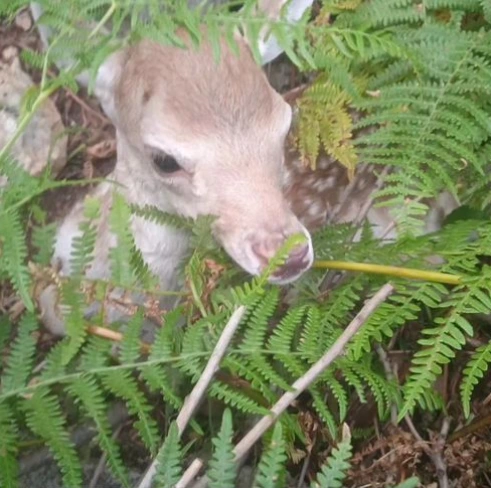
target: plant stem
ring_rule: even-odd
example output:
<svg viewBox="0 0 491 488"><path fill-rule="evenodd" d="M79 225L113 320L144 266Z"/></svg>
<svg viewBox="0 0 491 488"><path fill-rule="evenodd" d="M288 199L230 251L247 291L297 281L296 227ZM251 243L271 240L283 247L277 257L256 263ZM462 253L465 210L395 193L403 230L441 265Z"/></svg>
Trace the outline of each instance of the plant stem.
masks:
<svg viewBox="0 0 491 488"><path fill-rule="evenodd" d="M461 284L462 280L460 276L451 274L414 269L366 263L361 263L342 261L316 261L312 267L322 269L334 269L348 271L362 272L374 274L378 274L403 278L441 283L455 285Z"/></svg>

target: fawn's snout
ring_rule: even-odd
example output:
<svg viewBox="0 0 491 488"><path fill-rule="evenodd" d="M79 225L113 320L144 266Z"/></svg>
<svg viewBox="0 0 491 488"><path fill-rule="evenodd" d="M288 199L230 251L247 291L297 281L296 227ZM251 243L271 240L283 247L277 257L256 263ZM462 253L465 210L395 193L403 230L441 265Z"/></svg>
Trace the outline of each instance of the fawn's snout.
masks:
<svg viewBox="0 0 491 488"><path fill-rule="evenodd" d="M274 189L270 180L269 191L262 192L258 191L259 184L235 192L234 201L232 205L224 191L224 198L229 202L217 208L218 219L215 228L216 236L229 255L245 270L253 275L259 275L270 265L272 260L292 236L305 237L298 245L292 249L283 264L275 269L270 276L269 281L277 284L286 284L294 281L310 268L313 262L313 250L310 234L293 213L279 188ZM267 174L263 174L263 178L267 179Z"/></svg>
<svg viewBox="0 0 491 488"><path fill-rule="evenodd" d="M312 247L309 234L303 232L307 239L307 243L298 246L293 249L282 266L275 270L270 277L270 282L280 284L285 284L295 280L307 270L312 265L313 257ZM278 237L275 236L262 242L257 242L251 246L254 257L258 260L262 269L266 268L271 260L287 240L285 236Z"/></svg>

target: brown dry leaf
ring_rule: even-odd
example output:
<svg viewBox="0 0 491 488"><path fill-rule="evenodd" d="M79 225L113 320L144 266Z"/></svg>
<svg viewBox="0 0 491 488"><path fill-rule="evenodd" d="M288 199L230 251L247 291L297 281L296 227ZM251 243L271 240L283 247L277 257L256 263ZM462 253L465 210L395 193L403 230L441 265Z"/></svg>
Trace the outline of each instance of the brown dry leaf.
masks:
<svg viewBox="0 0 491 488"><path fill-rule="evenodd" d="M98 160L103 159L107 159L116 156L116 139L109 139L98 143L91 146L86 149L88 156L94 159Z"/></svg>

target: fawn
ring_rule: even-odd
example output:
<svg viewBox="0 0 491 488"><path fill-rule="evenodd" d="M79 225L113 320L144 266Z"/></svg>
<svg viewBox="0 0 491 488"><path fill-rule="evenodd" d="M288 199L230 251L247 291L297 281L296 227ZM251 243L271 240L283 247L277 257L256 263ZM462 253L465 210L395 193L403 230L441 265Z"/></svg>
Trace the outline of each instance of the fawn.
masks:
<svg viewBox="0 0 491 488"><path fill-rule="evenodd" d="M332 209L340 206L336 221L354 221L375 188L376 180L370 170L361 172L347 200L341 196L349 186L345 171L333 161L325 161L326 175L320 178L300 173L305 179L298 185L292 182L295 164L285 167L284 142L291 125L292 109L268 82L264 73L254 60L246 40L237 34L238 54L231 51L222 39L220 61L216 63L211 46L205 38L197 49L183 49L146 40L111 55L100 68L97 76L95 93L117 130L117 164L110 178L120 184L119 189L129 203L155 206L161 210L193 218L203 214L216 216L214 228L217 239L235 262L252 275L258 275L288 238L294 234L303 233L307 242L294 250L283 265L269 278L272 283L287 284L299 278L313 264L313 249L309 232L304 224L322 224ZM134 217L131 224L135 242L148 266L159 277L162 290L176 289L177 270L187 248L187 238L183 232ZM93 279L107 278L109 274L108 250L117 243L110 231L107 216L112 203L112 183L102 183L94 192L103 204L94 259L86 274ZM83 217L83 205L80 201L60 224L54 258L64 275L69 274L72 243ZM52 307L55 302L52 286L40 295L40 303L48 326L54 333L63 333L63 328ZM370 209L365 216L378 230L377 235L384 236L384 228L390 227L391 217L385 209ZM427 231L437 227L439 219L451 209L447 202L436 203L427 223ZM269 61L282 52L273 38L260 44L265 61ZM289 18L295 21L312 2L300 0L290 3ZM259 3L271 18L275 16L284 2L265 0ZM297 156L287 153L288 160Z"/></svg>
<svg viewBox="0 0 491 488"><path fill-rule="evenodd" d="M198 48L183 49L146 40L110 55L97 73L95 93L117 130L117 164L109 179L119 183L118 189L129 203L154 206L163 211L193 218L203 214L215 216L214 232L218 240L234 261L252 275L260 274L278 250L290 236L301 233L305 236L305 243L294 249L281 267L271 275L270 281L279 284L292 282L310 268L313 262L313 251L310 234L290 208L283 191L284 140L290 128L292 109L271 86L261 68L255 61L245 39L237 35L238 53L232 52L225 41L221 40L221 55L217 63L204 29L204 38ZM188 240L183 232L134 217L131 224L135 242L148 266L159 277L161 289L168 290L177 287L177 268L186 250ZM113 183L103 182L93 194L101 200L102 208L94 259L86 274L90 279L107 278L109 274L108 249L117 244L106 219L112 202ZM70 274L70 257L73 240L83 219L83 202L78 202L60 224L57 235L54 257L62 275ZM40 304L48 326L53 332L62 333L63 329L53 315L54 296L52 287L41 294ZM268 59L282 51L263 42L263 51Z"/></svg>

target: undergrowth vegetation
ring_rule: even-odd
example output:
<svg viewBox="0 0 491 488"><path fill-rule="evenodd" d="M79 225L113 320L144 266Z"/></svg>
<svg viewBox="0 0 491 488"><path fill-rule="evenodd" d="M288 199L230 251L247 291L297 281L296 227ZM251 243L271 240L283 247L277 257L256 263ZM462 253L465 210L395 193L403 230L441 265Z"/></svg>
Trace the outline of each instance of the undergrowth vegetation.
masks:
<svg viewBox="0 0 491 488"><path fill-rule="evenodd" d="M349 465L351 442L342 424L350 422L354 404L373 404L380 422L387 422L395 411L398 420L424 413L435 420L442 414L455 416L452 429L473 419L473 399L480 393L491 359L490 323L482 318L491 315L491 137L491 12L487 0L324 0L311 18L307 16L293 28L281 21L273 24L273 30L291 61L314 79L300 99L295 138L305 162L314 166L320 152L326 152L355 172L358 162L375 164L385 181L376 203L392 210L398 238L382 244L365 225L358 240L353 238L359 229L350 224L329 224L314 234L315 259L370 263L438 271L460 277L458 285L391 277L395 292L375 311L344 352L263 440L264 451L257 465L257 487L285 487L286 464L303 459L311 448L321 453L311 486L341 487ZM76 424L89 420L95 423L98 443L113 474L125 486L130 486L126 465L107 419L107 407L116 400L126 403L134 428L149 455L162 457L158 477L160 486L173 486L180 477L187 441L215 447L208 473L212 487L234 486L230 455L233 433L255 416L264 416L282 393L329 349L364 303L389 278L367 273L346 273L338 281L326 279L326 270L314 269L293 286L293 299L284 290L267 284L266 275L252 280L237 269L213 241L206 217L194 223L147 208L135 208L116 196L109 221L118 243L110 255L111 280L94 282L84 277L94 250L100 204L95 198L86 201L84 222L72 256L72 277L60 278L50 266L56 225L47 221L39 196L55 187L74 184L53 180L48 173L36 179L18 168L8 145L0 149L0 175L7 180L0 187L0 286L3 296L14 293L16 298L0 308L1 385L0 392L0 484L6 487L17 487L23 440L36 438L49 447L60 468L66 487L82 486L82 464L68 433ZM145 36L176 43L175 28L186 28L197 43L200 39L199 23L206 23L215 40L221 30L232 44L231 31L240 25L254 41L266 20L226 6L190 11L183 2L144 2L87 0L73 3L44 0L44 23L52 29L52 47L46 54L23 50L23 60L43 72L41 84L25 96L19 132L46 97L65 86L76 91L76 76L88 69L92 74L112 49ZM129 223L135 214L156 222L177 226L191 234L191 251L181 270L185 287L178 294L159 289L135 245ZM241 304L248 309L207 395L221 414L196 418L181 447L173 420L200 375L230 315ZM112 341L90 334L91 326L120 330L121 323L108 323L105 306L87 318L84 310L93 299L111 305L116 287L128 303L135 291L149 297L144 304L132 308L116 353ZM39 348L40 326L37 299L42 287L54 283L59 288L68 337ZM428 212L429 200L448 190L461 205L437 232L423 235L421 216ZM399 350L399 375L388 374L380 350ZM141 333L149 316L159 324L153 342L142 346ZM0 5L0 15L7 21L29 2L18 0ZM314 416L321 432L313 442L300 412ZM154 312L158 299L175 296L176 306L169 312ZM446 387L438 387L452 375L460 398L449 398ZM53 76L54 61L76 59L69 68ZM354 423L353 439L370 436ZM76 27L93 18L95 23L85 32ZM127 36L124 24L132 26Z"/></svg>

